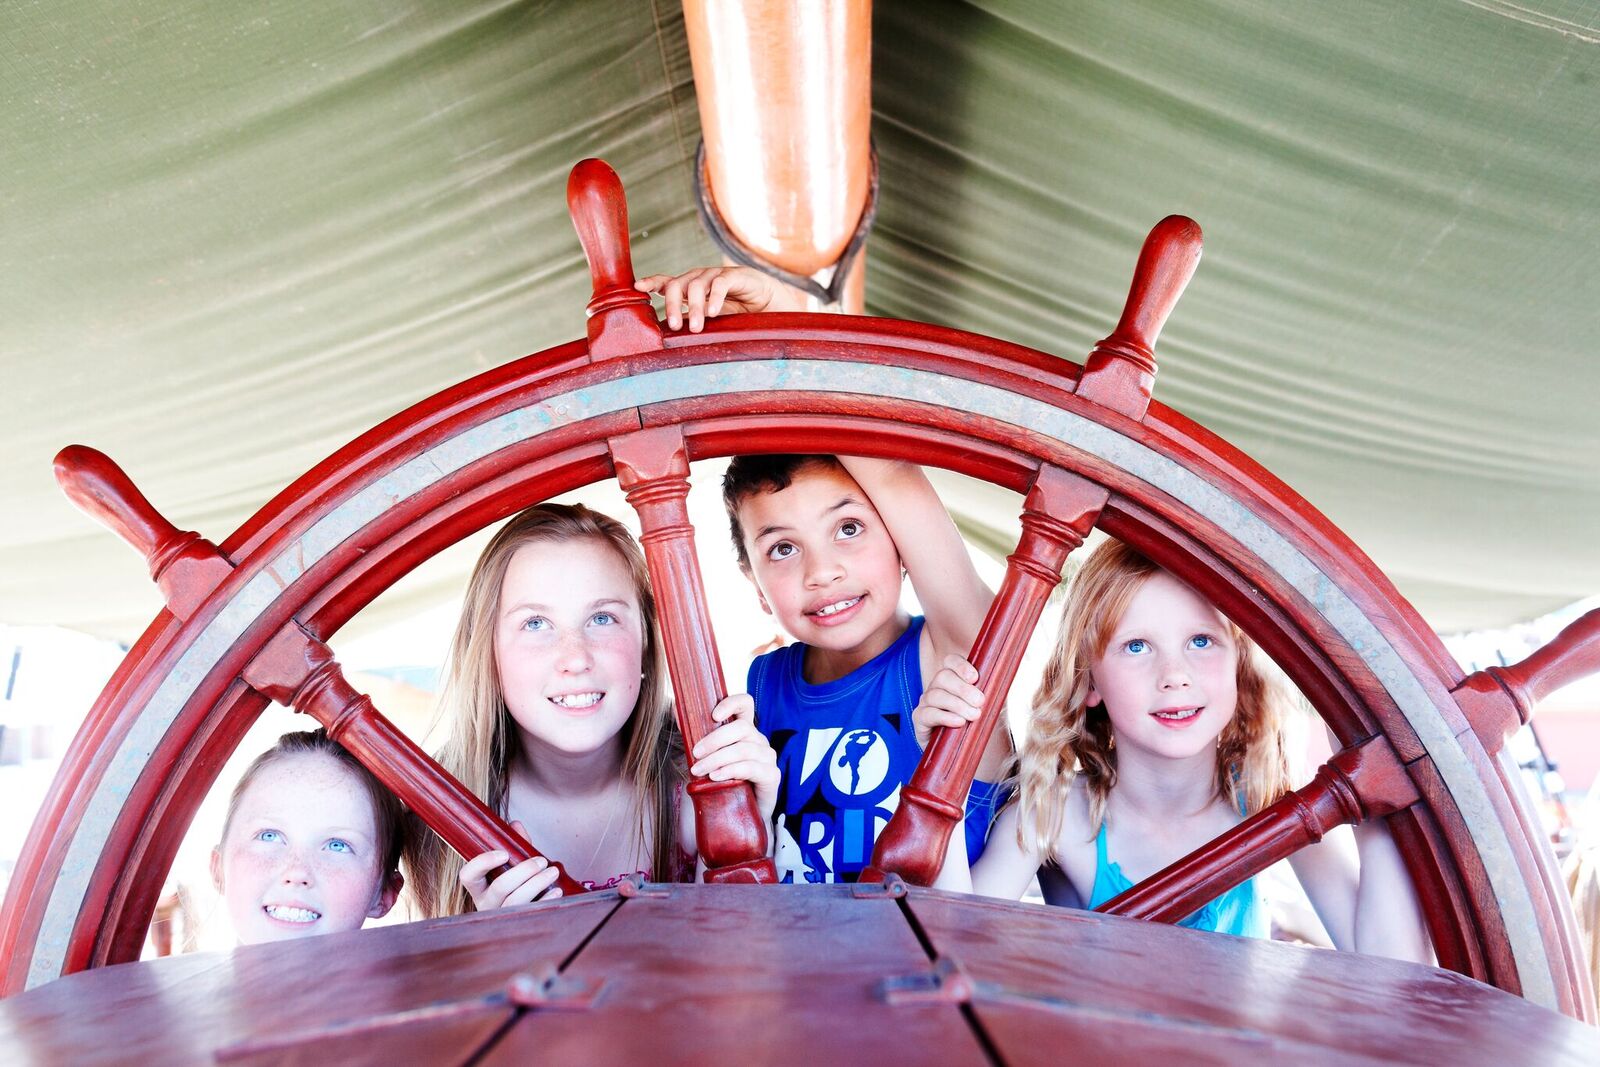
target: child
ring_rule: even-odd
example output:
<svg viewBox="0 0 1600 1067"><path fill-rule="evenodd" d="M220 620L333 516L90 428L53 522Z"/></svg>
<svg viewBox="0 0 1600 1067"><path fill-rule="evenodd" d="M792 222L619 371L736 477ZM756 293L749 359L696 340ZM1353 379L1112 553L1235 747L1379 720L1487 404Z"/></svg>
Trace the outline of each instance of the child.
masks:
<svg viewBox="0 0 1600 1067"><path fill-rule="evenodd" d="M275 746L253 761L232 793L221 841L210 856L213 881L225 900L239 944L251 944L359 929L367 918L383 917L393 905L404 881L397 868L402 842L402 807L396 798L357 760L320 730L282 734Z"/></svg>
<svg viewBox="0 0 1600 1067"><path fill-rule="evenodd" d="M1281 724L1288 696L1261 668L1250 640L1194 590L1118 541L1107 541L1093 552L1073 582L1057 643L1037 694L1032 725L1022 752L1018 802L1001 813L987 851L971 868L969 887L985 895L1019 898L1042 864L1055 863L1090 909L1167 866L1281 797L1291 786ZM1430 958L1417 900L1384 823L1371 820L1355 829L1360 869L1331 836L1290 858L1296 874L1337 947L1424 961ZM1182 925L1255 937L1270 936L1269 915L1252 878L1210 902ZM971 720L981 697L969 664L939 673L917 713L920 726L948 725ZM939 885L964 889L966 867L954 850Z"/></svg>
<svg viewBox="0 0 1600 1067"><path fill-rule="evenodd" d="M683 880L695 869L693 806L684 800L685 766L670 708L664 657L646 565L638 544L619 522L581 506L546 504L525 510L507 523L485 549L470 577L441 704L452 732L439 758L442 765L578 880L591 888L611 886L635 873L658 880ZM463 863L435 834L419 833L407 861L422 912L431 917L554 898L556 870L537 857L493 876L510 858L504 851L491 851ZM778 776L771 748L754 728L749 698L731 697L718 704L712 716L722 724L699 743L688 771L718 780L742 779L755 785L758 805L769 818Z"/></svg>
<svg viewBox="0 0 1600 1067"><path fill-rule="evenodd" d="M968 654L993 596L976 573L965 544L921 469L913 464L826 455L769 455L734 457L724 479L724 497L740 567L755 587L760 603L797 643L759 657L751 665L747 685L757 707L758 725L778 752L780 827L775 860L783 882L853 881L870 861L875 838L898 805L900 792L922 756L910 714L937 663ZM760 273L744 268L704 268L673 277L660 275L640 280L636 288L665 296L668 326L700 330L706 317L732 311L803 311L802 298ZM978 854L993 807L993 785L976 780L968 802L972 854ZM996 729L979 768L979 778L994 778L1009 753L1009 735ZM908 574L926 615L913 619L899 605L903 579Z"/></svg>

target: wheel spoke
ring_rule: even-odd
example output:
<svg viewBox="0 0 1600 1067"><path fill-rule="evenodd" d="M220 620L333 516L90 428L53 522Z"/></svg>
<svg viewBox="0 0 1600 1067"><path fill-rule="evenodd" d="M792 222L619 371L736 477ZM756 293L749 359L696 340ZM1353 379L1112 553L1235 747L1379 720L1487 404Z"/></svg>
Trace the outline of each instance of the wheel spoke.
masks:
<svg viewBox="0 0 1600 1067"><path fill-rule="evenodd" d="M1201 230L1192 219L1173 214L1154 226L1142 247L1124 310L1114 331L1090 350L1076 394L1136 420L1143 418L1151 398L1156 369L1153 347L1171 311L1195 272L1201 253Z"/></svg>
<svg viewBox="0 0 1600 1067"><path fill-rule="evenodd" d="M345 678L329 647L291 620L241 673L246 683L269 698L311 716L465 859L496 849L508 851L511 865L540 854L384 717L365 696L357 692ZM154 507L115 462L96 450L73 445L56 457L57 477L72 500L143 554L171 612L185 620L234 568L216 545L194 533L176 530ZM563 869L556 883L568 894L584 891Z"/></svg>
<svg viewBox="0 0 1600 1067"><path fill-rule="evenodd" d="M505 822L381 714L366 695L357 692L344 675L330 648L291 620L243 671L244 681L270 698L318 720L330 738L345 748L465 860L496 849L509 853L508 867L541 855ZM586 891L558 861L550 860L559 872L555 886L568 896Z"/></svg>
<svg viewBox="0 0 1600 1067"><path fill-rule="evenodd" d="M569 211L588 262L593 283L593 295L587 306L590 359L604 359L661 349L662 333L649 297L635 289L627 222L627 206L620 180L610 166L597 158L578 162L570 174L567 189Z"/></svg>
<svg viewBox="0 0 1600 1067"><path fill-rule="evenodd" d="M111 530L143 556L169 610L177 618L187 620L208 595L232 572L233 565L214 543L191 531L180 531L153 506L122 469L105 454L87 446L71 445L61 450L54 460L55 478L74 505Z"/></svg>
<svg viewBox="0 0 1600 1067"><path fill-rule="evenodd" d="M872 866L863 873L863 880L875 880L892 871L913 884L929 885L940 871L950 836L964 812L964 803L983 752L997 724L1023 652L1068 555L1083 542L1108 498L1108 491L1085 478L1047 465L1041 468L1026 499L1021 515L1022 533L1016 550L1008 559L1005 577L969 654L986 696L979 720L965 727L936 729L910 782L901 792L900 805L877 840Z"/></svg>
<svg viewBox="0 0 1600 1067"><path fill-rule="evenodd" d="M1508 736L1530 720L1535 707L1549 693L1600 671L1600 608L1593 609L1567 625L1556 637L1513 666L1492 666L1466 677L1452 692L1488 754L1496 754Z"/></svg>
<svg viewBox="0 0 1600 1067"><path fill-rule="evenodd" d="M675 426L640 431L609 441L619 484L640 517L641 539L650 574L674 692L674 711L688 752L716 726L710 713L726 692L686 506L689 467L682 429ZM698 851L706 863L706 881L777 882L776 870L768 854L768 831L749 783L741 781L716 782L696 775L687 788L695 808Z"/></svg>
<svg viewBox="0 0 1600 1067"><path fill-rule="evenodd" d="M1397 812L1415 803L1419 797L1403 766L1383 737L1374 737L1338 752L1318 770L1311 783L1281 798L1222 835L1101 905L1096 911L1175 924L1235 886L1321 838L1335 827Z"/></svg>

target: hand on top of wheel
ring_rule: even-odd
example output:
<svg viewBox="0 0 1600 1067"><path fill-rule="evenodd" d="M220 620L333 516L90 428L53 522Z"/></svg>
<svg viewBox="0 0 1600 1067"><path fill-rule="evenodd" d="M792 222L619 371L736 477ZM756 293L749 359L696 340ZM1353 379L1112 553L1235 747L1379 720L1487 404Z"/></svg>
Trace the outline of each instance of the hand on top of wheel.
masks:
<svg viewBox="0 0 1600 1067"><path fill-rule="evenodd" d="M912 715L918 744L925 749L934 727L960 727L976 720L980 716L985 694L974 684L978 678L978 671L968 660L952 654L945 657L944 664L930 681Z"/></svg>
<svg viewBox="0 0 1600 1067"><path fill-rule="evenodd" d="M492 850L468 860L462 867L459 877L460 883L470 896L477 911L485 911L501 907L529 903L537 899L552 900L562 896L562 890L552 888L560 872L543 856L534 857L512 867L490 881L489 874L509 862L509 854L503 850ZM530 839L521 821L514 821L511 826L525 841Z"/></svg>
<svg viewBox="0 0 1600 1067"><path fill-rule="evenodd" d="M722 724L701 739L691 752L690 774L705 776L714 781L747 780L754 788L757 807L769 822L774 809L780 776L774 749L756 727L754 701L747 693L726 696L712 711L713 719Z"/></svg>
<svg viewBox="0 0 1600 1067"><path fill-rule="evenodd" d="M748 267L727 266L695 268L675 276L662 274L648 276L637 281L634 287L640 291L663 296L668 327L675 330L682 328L686 309L688 329L692 332L701 332L706 318L728 313L806 311L804 299L788 287L767 275Z"/></svg>

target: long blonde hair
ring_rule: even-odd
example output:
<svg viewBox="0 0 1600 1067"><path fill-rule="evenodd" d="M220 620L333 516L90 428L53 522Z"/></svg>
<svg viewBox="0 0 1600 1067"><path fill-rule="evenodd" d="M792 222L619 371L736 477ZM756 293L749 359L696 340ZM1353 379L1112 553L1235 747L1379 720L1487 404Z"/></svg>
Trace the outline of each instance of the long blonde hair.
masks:
<svg viewBox="0 0 1600 1067"><path fill-rule="evenodd" d="M637 841L652 857L652 878L669 881L675 873L676 796L683 774L680 741L672 718L664 654L647 567L637 541L618 521L580 505L542 504L520 512L498 531L475 564L453 640L439 708L450 724L450 735L437 756L442 766L495 811L505 816L510 768L518 750L518 735L501 690L494 646L494 626L503 581L515 552L528 545L560 545L588 539L613 548L628 566L645 625L641 684L637 704L620 732L624 745L623 776L633 787ZM425 826L411 835L407 858L409 878L423 916L430 917L473 911L471 899L458 882L463 859Z"/></svg>
<svg viewBox="0 0 1600 1067"><path fill-rule="evenodd" d="M1092 663L1103 654L1135 594L1160 568L1123 543L1110 538L1093 551L1070 584L1057 639L1034 700L1028 735L1019 758L1019 843L1047 858L1054 855L1071 786L1080 778L1087 793L1091 836L1098 833L1105 816L1106 803L1117 780L1117 757L1111 723L1103 705L1088 707ZM1216 773L1217 792L1232 806L1250 815L1278 799L1289 789L1289 766L1283 727L1291 697L1265 664L1251 639L1233 625L1238 656L1236 712L1218 739Z"/></svg>

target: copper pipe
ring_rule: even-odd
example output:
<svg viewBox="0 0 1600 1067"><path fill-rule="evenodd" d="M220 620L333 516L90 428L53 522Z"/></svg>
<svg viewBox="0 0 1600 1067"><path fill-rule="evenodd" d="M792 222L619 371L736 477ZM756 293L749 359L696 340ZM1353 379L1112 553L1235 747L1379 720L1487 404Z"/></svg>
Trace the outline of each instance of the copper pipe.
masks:
<svg viewBox="0 0 1600 1067"><path fill-rule="evenodd" d="M816 0L806 3L685 0L684 10L705 143L710 186L719 213L738 240L764 260L791 273L811 276L835 263L853 235L867 200L869 161L871 10L870 0Z"/></svg>

